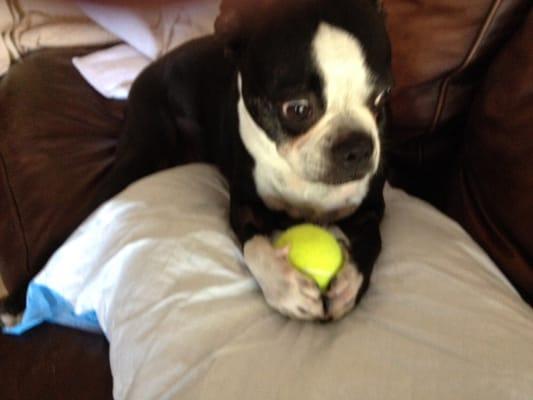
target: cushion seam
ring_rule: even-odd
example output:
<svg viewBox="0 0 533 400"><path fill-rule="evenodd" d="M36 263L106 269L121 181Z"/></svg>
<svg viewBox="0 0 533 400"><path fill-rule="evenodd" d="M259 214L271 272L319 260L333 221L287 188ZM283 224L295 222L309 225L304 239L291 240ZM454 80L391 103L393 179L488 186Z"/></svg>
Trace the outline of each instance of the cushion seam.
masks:
<svg viewBox="0 0 533 400"><path fill-rule="evenodd" d="M19 206L15 196L13 188L8 174L7 167L4 156L0 150L0 161L2 165L2 168L6 182L8 191L11 199L12 206L15 212L16 219L18 230L22 238L24 249L24 256L25 258L24 263L27 275L29 272L29 252L27 240L26 233L23 227L22 218Z"/></svg>
<svg viewBox="0 0 533 400"><path fill-rule="evenodd" d="M437 104L432 122L429 129L429 133L434 133L443 114L449 87L452 80L468 66L479 49L482 42L495 19L498 10L502 4L502 0L494 0L490 8L486 18L473 43L471 48L466 54L465 58L459 66L444 79L440 86Z"/></svg>
<svg viewBox="0 0 533 400"><path fill-rule="evenodd" d="M504 245L505 251L508 255L516 254L523 260L525 264L528 264L527 257L520 248L507 238L498 225L493 222L484 206L483 202L474 186L471 184L472 178L468 172L463 167L461 177L462 183L466 191L476 206L477 213L483 226L486 227L485 232L494 237ZM517 284L516 280L516 276L501 266L501 262L496 259L493 251L489 251L489 248L485 247L485 242L482 246L490 256L495 263L504 274L511 282L514 287L518 289L521 293L525 293L526 287ZM527 269L519 268L519 274L522 275L520 272L528 273ZM532 295L532 293L527 293L528 297ZM479 239L474 239L479 243ZM530 270L528 276L530 276Z"/></svg>

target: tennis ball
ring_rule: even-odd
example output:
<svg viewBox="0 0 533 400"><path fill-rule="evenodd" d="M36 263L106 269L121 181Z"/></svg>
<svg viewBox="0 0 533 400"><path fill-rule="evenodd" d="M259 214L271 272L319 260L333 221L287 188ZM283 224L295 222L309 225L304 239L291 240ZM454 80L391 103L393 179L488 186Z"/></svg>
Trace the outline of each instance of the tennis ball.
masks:
<svg viewBox="0 0 533 400"><path fill-rule="evenodd" d="M274 243L275 248L289 247L288 259L294 267L310 276L317 284L322 292L328 287L329 283L343 265L343 255L342 250L336 238L328 231L318 226L311 224L302 224L290 228L280 235Z"/></svg>

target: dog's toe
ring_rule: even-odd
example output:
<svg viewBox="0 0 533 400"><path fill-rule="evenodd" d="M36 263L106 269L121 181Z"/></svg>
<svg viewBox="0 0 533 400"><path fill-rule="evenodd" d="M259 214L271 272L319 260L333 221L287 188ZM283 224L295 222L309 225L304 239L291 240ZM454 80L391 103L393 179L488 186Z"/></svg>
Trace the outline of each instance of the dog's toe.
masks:
<svg viewBox="0 0 533 400"><path fill-rule="evenodd" d="M347 262L332 284L326 295L327 311L326 309L327 318L333 320L337 320L341 318L353 308L359 291L362 285L363 278L355 266L351 262Z"/></svg>
<svg viewBox="0 0 533 400"><path fill-rule="evenodd" d="M269 305L284 315L293 318L308 320L315 320L324 318L324 308L320 290L311 278L301 273L289 264L286 251L273 248L270 241L266 237L256 236L245 244L244 254L247 264L262 290L266 300Z"/></svg>

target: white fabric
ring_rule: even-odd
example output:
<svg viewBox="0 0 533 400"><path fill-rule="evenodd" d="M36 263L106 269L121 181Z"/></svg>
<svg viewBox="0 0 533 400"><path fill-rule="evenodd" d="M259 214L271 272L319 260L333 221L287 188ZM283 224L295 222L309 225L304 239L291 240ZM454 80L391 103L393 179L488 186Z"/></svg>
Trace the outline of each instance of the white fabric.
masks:
<svg viewBox="0 0 533 400"><path fill-rule="evenodd" d="M45 47L58 47L100 45L116 42L117 38L112 34L102 28L85 16L81 9L72 0L0 0L0 76L6 72L12 62L17 60L23 55L31 51Z"/></svg>
<svg viewBox="0 0 533 400"><path fill-rule="evenodd" d="M61 292L80 315L95 310L98 320L109 340L115 399L240 400L314 400L331 399L400 400L404 399L533 400L533 311L522 301L485 254L459 226L423 202L387 186L385 193L387 211L382 225L383 251L377 263L371 288L360 306L339 323L319 324L288 320L268 308L242 261L242 257L228 227L228 194L224 180L213 168L203 165L192 165L159 173L136 183L96 211L57 253L35 281Z"/></svg>
<svg viewBox="0 0 533 400"><path fill-rule="evenodd" d="M75 59L75 66L91 85L106 97L115 98L126 98L133 81L140 72L152 61L187 41L213 32L213 23L218 11L220 0L186 0L178 2L170 2L159 5L154 5L149 3L136 5L116 4L112 5L88 0L78 0L81 9L91 18L101 26L121 39L129 46L129 50L125 50L124 46L114 48ZM118 83L114 89L110 78L116 78Z"/></svg>
<svg viewBox="0 0 533 400"><path fill-rule="evenodd" d="M120 44L110 48L92 53L86 56L73 58L74 65L82 75L99 93L108 98L123 99L127 98L132 83L141 71L150 63L150 59L130 46L125 44Z"/></svg>

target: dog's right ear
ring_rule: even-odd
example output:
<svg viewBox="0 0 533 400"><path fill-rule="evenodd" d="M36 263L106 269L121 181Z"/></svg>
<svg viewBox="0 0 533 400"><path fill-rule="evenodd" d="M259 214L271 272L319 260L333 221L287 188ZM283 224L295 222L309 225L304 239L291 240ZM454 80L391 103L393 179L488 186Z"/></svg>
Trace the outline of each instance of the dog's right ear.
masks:
<svg viewBox="0 0 533 400"><path fill-rule="evenodd" d="M215 19L215 36L223 43L227 55L232 58L238 58L245 44L246 30L243 23L243 15L241 10L238 5L232 4L233 2L227 0L222 2L219 16Z"/></svg>
<svg viewBox="0 0 533 400"><path fill-rule="evenodd" d="M374 0L377 8L379 12L383 15L385 15L385 12L383 4L383 0Z"/></svg>

